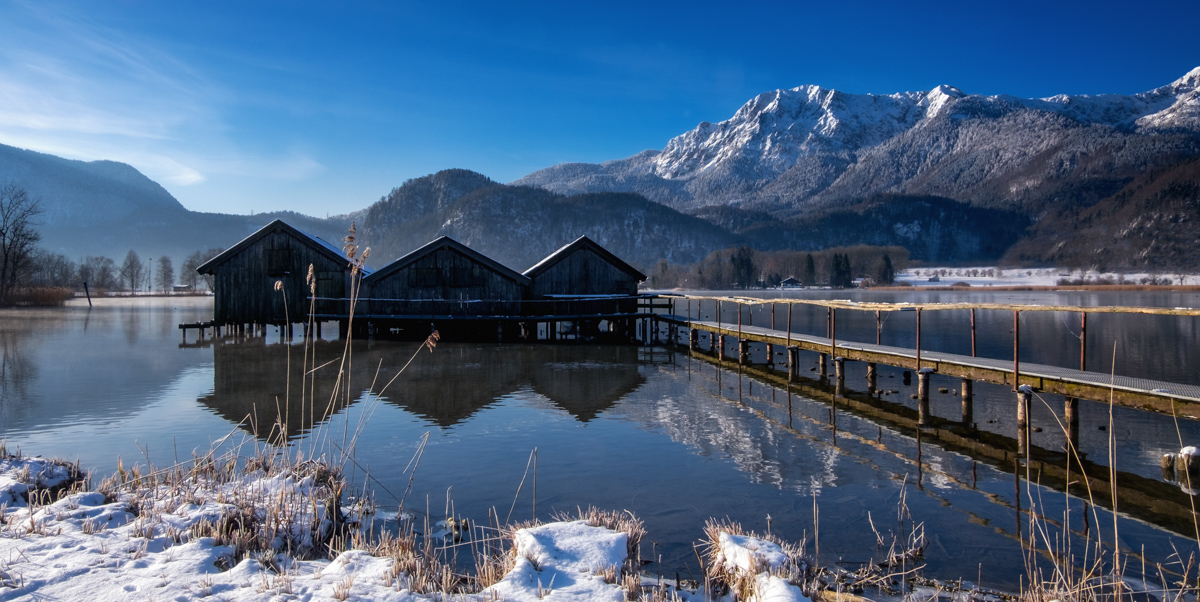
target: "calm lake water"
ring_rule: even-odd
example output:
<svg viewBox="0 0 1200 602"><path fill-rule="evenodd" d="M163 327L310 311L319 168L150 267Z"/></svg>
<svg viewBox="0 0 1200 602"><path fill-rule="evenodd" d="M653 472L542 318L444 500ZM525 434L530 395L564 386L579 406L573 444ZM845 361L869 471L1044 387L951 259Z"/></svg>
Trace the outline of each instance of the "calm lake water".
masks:
<svg viewBox="0 0 1200 602"><path fill-rule="evenodd" d="M424 350L382 395L375 395L419 349L415 342L363 341L351 345L350 394L333 403L333 416L310 429L305 417L328 406L345 342L283 345L276 330L260 338L182 343L177 323L211 319L211 300L202 298L104 300L56 309L0 310L0 437L27 454L76 458L96 476L113 472L118 462L166 465L205 451L232 431L222 445L261 446L281 412L294 448L329 451L353 443L356 482L371 489L382 509L392 511L413 477L405 506L439 519L451 503L456 513L486 524L489 512L522 520L533 516L534 473L526 467L536 447L536 516L590 506L631 510L647 523L643 556L667 576L698 577L692 544L700 539L706 518L727 518L813 546L816 532L821 561L848 567L882 557L871 522L886 540L910 528L896 521L901 497L930 540L925 560L928 576L974 580L980 572L987 586L1014 588L1023 569L1021 542L1029 537L1029 506L1060 524L1069 506L1072 536L1113 539L1110 514L1080 525L1085 500L1049 486L1026 486L1003 458L1006 445L1015 450L1012 392L979 383L975 392L976 448L911 432L893 417L916 410L900 371L880 366L880 386L899 390L895 403L869 407L853 391L839 403L816 381L777 385L757 372L740 373L668 347L440 343L432 353ZM1167 565L1176 548L1186 555L1199 549L1181 509L1190 507L1190 497L1160 475L1159 457L1183 444L1200 444L1200 423L1116 408L1117 468L1132 492L1119 522L1119 542L1128 551ZM1089 317L1089 354L1099 366L1110 366L1116 341L1117 371L1196 384L1200 335L1193 319L1099 315ZM1198 306L1195 294L969 293L856 294L862 300ZM1078 366L1078 315L1022 316L1022 360ZM923 318L923 348L970 353L965 313L926 312ZM1094 466L1108 466L1108 406L1084 401L1081 405L1081 451ZM979 354L1011 358L1011 314L979 312ZM1062 436L1052 426L1062 398L1035 402L1033 444L1051 453L1062 448ZM838 314L839 338L874 341L874 317ZM911 345L912 314L893 314L884 325L884 344ZM795 331L824 334L824 311L792 316ZM957 419L959 398L934 394L931 407L938 418ZM426 433L429 441L414 474L405 471ZM770 307L755 309L755 324L768 324ZM322 366L308 382L301 375L306 364ZM958 382L934 376L933 387L957 387ZM852 369L846 382L854 390L862 376Z"/></svg>

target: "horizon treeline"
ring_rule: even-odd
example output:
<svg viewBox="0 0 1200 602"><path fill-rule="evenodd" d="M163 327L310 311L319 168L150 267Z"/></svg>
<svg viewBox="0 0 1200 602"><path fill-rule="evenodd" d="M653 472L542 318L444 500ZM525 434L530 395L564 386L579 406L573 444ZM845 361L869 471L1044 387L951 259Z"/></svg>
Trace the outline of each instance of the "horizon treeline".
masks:
<svg viewBox="0 0 1200 602"><path fill-rule="evenodd" d="M647 286L652 289L668 289L675 288L720 290L778 286L786 279L791 278L806 286L824 286L847 287L856 279L869 279L869 284L892 284L895 274L908 268L910 252L901 246L886 246L856 245L847 247L837 247L814 251L758 251L745 246L718 250L710 253L700 262L689 264L672 263L663 259L656 262L647 274Z"/></svg>
<svg viewBox="0 0 1200 602"><path fill-rule="evenodd" d="M120 264L107 256L87 256L76 262L63 254L39 250L35 252L29 267L26 283L30 287L46 287L63 288L78 291L84 290L84 282L91 291L123 291L156 290L169 293L176 284L184 285L199 291L202 284L210 291L213 287L210 276L202 276L196 272L197 267L225 250L220 248L209 248L195 251L186 257L176 273L171 258L166 256L144 260L133 250L128 251Z"/></svg>

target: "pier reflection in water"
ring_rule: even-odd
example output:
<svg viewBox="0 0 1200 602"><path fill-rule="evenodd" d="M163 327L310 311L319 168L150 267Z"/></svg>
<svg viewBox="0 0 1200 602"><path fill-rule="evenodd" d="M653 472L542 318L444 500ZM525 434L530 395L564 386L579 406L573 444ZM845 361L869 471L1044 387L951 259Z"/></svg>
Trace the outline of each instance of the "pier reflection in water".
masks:
<svg viewBox="0 0 1200 602"><path fill-rule="evenodd" d="M392 510L412 477L407 507L439 517L450 502L456 512L485 523L490 512L506 518L534 447L537 451L537 516L588 505L632 511L647 522L646 558L667 577L699 575L692 548L706 519L729 517L752 529L771 532L795 541L814 538L813 498L818 505L821 561L855 563L881 557L868 516L885 538L897 530L897 503L904 489L914 519L924 522L930 544L925 561L932 576L974 579L982 563L985 585L1015 587L1024 567L1020 542L1027 539L1030 502L1055 525L1071 507L1070 531L1083 538L1083 497L1062 494L1062 475L1053 471L1063 439L1052 431L1050 412L1035 404L1035 461L1047 464L1030 487L1011 459L1011 391L979 385L976 392L974 433L953 424L959 400L948 395L933 397L934 424L918 438L909 388L881 367L880 384L899 393L870 403L854 392L863 374L851 372L844 398L834 399L818 380L793 385L753 371L738 372L672 349L573 345L467 345L444 341L431 353L424 351L378 401L363 395L374 379L385 383L416 351L416 343L355 342L350 368L351 396L317 427L341 434L363 425L353 457L371 476L350 465L359 486L365 481L384 510ZM164 311L154 305L5 314L0 329L7 364L0 401L0 436L26 453L75 457L99 476L112 470L119 454L127 466L146 457L163 466L222 437L253 414L261 439L276 416L276 399L285 411L293 448L313 445L311 412L282 402L300 396L305 347L279 345L278 336L240 341L225 339L180 348L176 323L200 319L204 306ZM1191 500L1158 474L1158 455L1200 440L1199 423L1165 417L1116 408L1119 482L1122 486L1120 537L1130 551L1167 564L1176 547L1186 555L1197 548L1182 514ZM1107 438L1107 406L1081 405L1081 444L1098 499L1103 496ZM344 343L326 340L315 345L316 399L325 403L332 393ZM532 468L511 513L514 520L532 517ZM1085 529L1112 541L1111 518L1102 508ZM431 435L415 474L405 469L426 432Z"/></svg>

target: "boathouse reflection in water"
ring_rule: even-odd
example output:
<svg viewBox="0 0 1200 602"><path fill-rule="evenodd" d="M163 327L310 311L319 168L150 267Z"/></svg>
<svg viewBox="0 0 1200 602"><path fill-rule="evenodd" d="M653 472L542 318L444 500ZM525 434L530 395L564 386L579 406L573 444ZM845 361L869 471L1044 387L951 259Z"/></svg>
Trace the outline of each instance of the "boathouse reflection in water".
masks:
<svg viewBox="0 0 1200 602"><path fill-rule="evenodd" d="M497 345L441 344L432 358L425 350L383 394L382 400L445 429L462 422L505 396L528 387L581 422L588 422L646 382L638 367L638 348L629 346ZM225 339L214 342L214 392L198 400L217 414L263 440L273 437L272 426L282 420L289 439L299 437L321 423L328 410L335 414L346 407L346 392L334 393L345 347L342 341L317 341L308 348L311 375L305 378L305 347L266 343L264 337L241 340ZM348 358L352 404L361 399L368 389L380 390L412 356L417 344L356 344Z"/></svg>

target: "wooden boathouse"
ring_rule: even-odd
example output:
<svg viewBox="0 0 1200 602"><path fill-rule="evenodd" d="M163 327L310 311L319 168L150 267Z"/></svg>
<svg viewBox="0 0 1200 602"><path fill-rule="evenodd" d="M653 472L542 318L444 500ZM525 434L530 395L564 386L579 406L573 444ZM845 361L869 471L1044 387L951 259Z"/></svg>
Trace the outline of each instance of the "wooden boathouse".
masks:
<svg viewBox="0 0 1200 602"><path fill-rule="evenodd" d="M332 300L350 296L352 274L349 259L338 248L319 238L305 233L280 220L275 220L197 268L198 273L215 277L213 325L240 328L246 325L287 325L306 322L308 314L335 311L339 308ZM310 265L315 279L315 294L308 281Z"/></svg>
<svg viewBox="0 0 1200 602"><path fill-rule="evenodd" d="M197 272L215 276L213 322L180 326L186 328L235 328L314 323L337 321L342 332L351 327L374 334L424 338L434 328L453 338L493 340L567 339L590 340L598 337L632 341L643 297L636 290L644 274L585 236L565 245L522 274L445 235L374 271L360 267L361 286L355 286L351 259L331 244L276 219L200 267ZM315 279L312 289L307 277L310 265Z"/></svg>
<svg viewBox="0 0 1200 602"><path fill-rule="evenodd" d="M526 314L562 317L544 322L547 338L567 337L590 339L599 336L602 332L615 333L631 339L635 331L632 319L639 311L638 285L647 279L645 275L586 236L581 236L523 272L531 281L527 294Z"/></svg>
<svg viewBox="0 0 1200 602"><path fill-rule="evenodd" d="M646 276L586 236L581 237L561 248L522 273L531 280L529 295L531 299L548 298L556 296L631 296L637 295L639 283L646 280Z"/></svg>
<svg viewBox="0 0 1200 602"><path fill-rule="evenodd" d="M482 329L494 336L498 328L505 329L507 319L494 326L479 324L481 320L497 320L521 315L521 307L530 279L447 236L442 236L379 269L363 279L364 294L356 317L370 324L383 326L400 335L400 330L416 328L420 337L428 335L432 324L443 330L447 328L463 331L464 321L473 322L465 329L478 336Z"/></svg>

